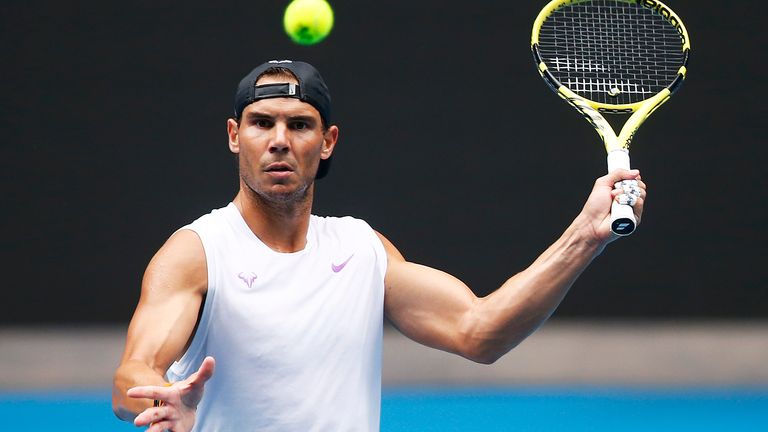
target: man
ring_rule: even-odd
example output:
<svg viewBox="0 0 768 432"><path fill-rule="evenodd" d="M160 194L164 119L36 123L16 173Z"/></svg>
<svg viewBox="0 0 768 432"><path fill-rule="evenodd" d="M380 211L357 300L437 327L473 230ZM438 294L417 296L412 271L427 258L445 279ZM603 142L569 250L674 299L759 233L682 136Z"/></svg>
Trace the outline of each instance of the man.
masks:
<svg viewBox="0 0 768 432"><path fill-rule="evenodd" d="M447 273L406 261L393 244L362 221L351 218L325 218L311 215L315 179L325 175L340 132L330 121L330 95L315 67L302 62L272 61L257 67L241 81L235 99L235 118L227 121L230 151L238 155L240 190L232 202L174 233L151 260L143 280L141 297L128 331L125 351L114 380L113 409L119 417L154 431L197 431L265 430L288 431L376 431L379 427L382 328L385 315L402 333L420 343L483 363L492 363L537 329L552 313L580 273L615 237L609 230L610 203L615 199L632 202L639 221L646 193L637 171L617 171L598 179L582 211L563 235L524 271L516 275L487 297L477 298L467 286ZM614 189L614 184L623 180L632 185Z"/></svg>

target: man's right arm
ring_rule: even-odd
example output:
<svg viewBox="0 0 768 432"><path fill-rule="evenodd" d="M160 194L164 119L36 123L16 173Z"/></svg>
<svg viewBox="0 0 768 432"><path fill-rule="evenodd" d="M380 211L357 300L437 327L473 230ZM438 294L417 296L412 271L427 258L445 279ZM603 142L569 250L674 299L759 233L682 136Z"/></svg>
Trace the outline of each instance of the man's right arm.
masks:
<svg viewBox="0 0 768 432"><path fill-rule="evenodd" d="M132 421L139 413L152 406L153 400L129 398L125 393L132 387L150 385L165 385L164 374L173 361L179 359L190 342L193 334L207 286L207 266L202 244L197 234L189 230L180 230L169 239L151 260L143 277L140 300L129 326L124 353L114 377L112 403L115 414L123 420Z"/></svg>

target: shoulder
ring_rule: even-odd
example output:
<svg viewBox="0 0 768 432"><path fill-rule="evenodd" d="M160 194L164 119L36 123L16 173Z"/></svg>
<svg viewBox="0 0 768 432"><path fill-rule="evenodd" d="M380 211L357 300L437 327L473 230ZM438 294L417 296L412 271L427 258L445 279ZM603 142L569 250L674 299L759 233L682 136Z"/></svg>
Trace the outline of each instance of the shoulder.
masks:
<svg viewBox="0 0 768 432"><path fill-rule="evenodd" d="M404 262L405 258L390 240L378 231L374 231L376 235L381 242L383 247L390 262Z"/></svg>
<svg viewBox="0 0 768 432"><path fill-rule="evenodd" d="M143 291L147 294L154 292L163 292L167 293L191 290L203 293L207 290L208 270L204 239L221 230L230 208L226 207L215 209L179 229L169 237L152 258L147 267L142 281Z"/></svg>
<svg viewBox="0 0 768 432"><path fill-rule="evenodd" d="M207 286L207 270L206 257L202 242L197 233L188 229L180 229L171 236L152 258L145 273L143 283L152 287L182 289L187 287L195 290L199 289L204 291Z"/></svg>

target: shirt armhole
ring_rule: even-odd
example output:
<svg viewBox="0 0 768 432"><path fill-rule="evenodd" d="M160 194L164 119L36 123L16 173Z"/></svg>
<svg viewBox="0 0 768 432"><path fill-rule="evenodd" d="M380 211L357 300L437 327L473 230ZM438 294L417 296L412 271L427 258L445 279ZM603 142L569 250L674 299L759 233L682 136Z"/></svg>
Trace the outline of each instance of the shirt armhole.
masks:
<svg viewBox="0 0 768 432"><path fill-rule="evenodd" d="M203 246L207 267L207 288L202 313L199 318L191 343L180 359L174 362L166 372L166 379L172 382L181 380L186 378L193 373L197 371L204 358L203 354L214 302L216 296L215 283L216 267L215 254L211 245L206 242L203 228L193 223L181 228L176 231L187 230L194 232L199 238Z"/></svg>
<svg viewBox="0 0 768 432"><path fill-rule="evenodd" d="M388 265L388 259L387 254L381 239L373 228L366 222L362 221L365 226L367 232L374 249L375 255L376 255L377 267L380 273L381 280L383 281L385 277Z"/></svg>

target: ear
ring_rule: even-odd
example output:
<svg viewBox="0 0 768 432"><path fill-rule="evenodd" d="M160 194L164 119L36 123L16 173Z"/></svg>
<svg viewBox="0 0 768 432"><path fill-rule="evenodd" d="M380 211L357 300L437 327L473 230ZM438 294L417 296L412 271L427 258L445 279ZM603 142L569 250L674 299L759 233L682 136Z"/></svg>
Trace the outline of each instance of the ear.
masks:
<svg viewBox="0 0 768 432"><path fill-rule="evenodd" d="M326 159L330 158L335 148L335 146L338 140L339 130L337 126L333 125L332 124L324 134L324 139L323 146L321 152L321 159L325 160Z"/></svg>
<svg viewBox="0 0 768 432"><path fill-rule="evenodd" d="M238 131L239 125L235 120L231 118L227 120L227 131L229 142L229 148L231 152L237 154L240 150L239 146Z"/></svg>

